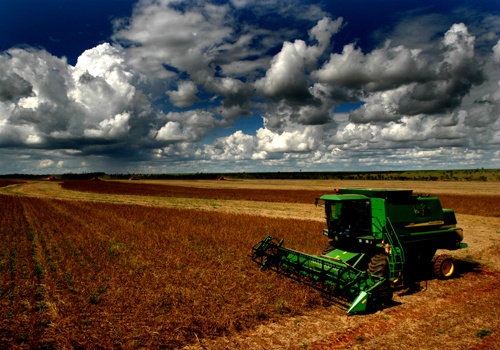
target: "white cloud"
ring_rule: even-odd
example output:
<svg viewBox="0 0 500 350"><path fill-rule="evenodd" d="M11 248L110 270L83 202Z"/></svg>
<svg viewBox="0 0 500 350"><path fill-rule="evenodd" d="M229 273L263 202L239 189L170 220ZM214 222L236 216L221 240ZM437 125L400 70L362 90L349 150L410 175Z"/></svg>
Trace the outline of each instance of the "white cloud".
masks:
<svg viewBox="0 0 500 350"><path fill-rule="evenodd" d="M210 131L218 126L219 122L211 113L204 111L195 110L187 112L180 113L170 112L164 117L168 120L158 131L151 130L150 135L159 141L173 142L186 141L193 142L198 141L206 135Z"/></svg>
<svg viewBox="0 0 500 350"><path fill-rule="evenodd" d="M52 160L48 159L43 159L45 160L40 160L39 163L39 167L44 168L52 166L55 163Z"/></svg>
<svg viewBox="0 0 500 350"><path fill-rule="evenodd" d="M159 130L156 136L157 141L158 140L165 141L177 141L186 140L188 139L187 135L185 135L181 129L181 126L179 122L175 122L169 121Z"/></svg>
<svg viewBox="0 0 500 350"><path fill-rule="evenodd" d="M354 43L344 46L342 54L331 54L330 59L322 68L312 74L321 81L336 85L355 88L365 86L367 90L372 91L383 90L421 79L427 79L430 75L427 64L427 60L420 56L420 50L410 50L402 46L392 48L386 47L374 51L366 55L363 54L359 48L355 48Z"/></svg>
<svg viewBox="0 0 500 350"><path fill-rule="evenodd" d="M321 127L307 126L301 130L299 129L291 131L287 131L280 133L275 133L267 129L262 128L257 131L257 149L260 151L264 151L267 153L278 153L301 152L308 152L316 150L320 142L321 136L322 136Z"/></svg>
<svg viewBox="0 0 500 350"><path fill-rule="evenodd" d="M216 50L232 32L232 28L225 22L230 8L226 5L217 6L207 3L191 8L187 7L182 11L170 6L171 1L160 1L144 0L137 5L129 24L125 26L118 24L118 30L113 37L117 40L128 41L140 44L127 50L127 58L130 65L134 67L136 71L159 78L169 78L175 74L165 69L163 65L168 65L182 71L188 72L192 78L199 82L204 82L207 72L212 70L208 65Z"/></svg>
<svg viewBox="0 0 500 350"><path fill-rule="evenodd" d="M131 84L132 74L128 70L124 63L123 54L119 49L107 43L104 43L92 49L87 50L79 57L76 65L72 73L74 81L73 89L69 90L68 94L70 98L83 108L88 116L87 123L98 123L123 112L130 108L135 96L136 88Z"/></svg>
<svg viewBox="0 0 500 350"><path fill-rule="evenodd" d="M177 91L167 91L166 93L169 97L172 104L177 107L188 107L195 103L201 101L196 95L198 92L198 88L193 82L189 81L185 81L179 83Z"/></svg>
<svg viewBox="0 0 500 350"><path fill-rule="evenodd" d="M122 114L116 114L113 118L102 120L99 124L97 129L88 129L84 131L84 135L91 138L100 138L109 140L116 139L122 139L129 133L130 127L128 123L130 116L127 112Z"/></svg>
<svg viewBox="0 0 500 350"><path fill-rule="evenodd" d="M309 97L309 85L306 73L316 66L318 58L328 46L331 36L337 32L340 27L342 22L342 18L332 22L330 18L323 18L310 32L310 36L318 40L318 46L309 46L302 40L297 40L293 43L289 42L284 42L281 50L273 59L265 77L256 82L256 87L265 95L272 98L281 97L288 97L301 99Z"/></svg>
<svg viewBox="0 0 500 350"><path fill-rule="evenodd" d="M499 64L500 64L500 39L495 46L494 46L492 50L493 50L494 56L493 56L496 63Z"/></svg>
<svg viewBox="0 0 500 350"><path fill-rule="evenodd" d="M196 160L195 165L236 162L243 169L257 163L283 169L326 167L338 164L343 167L419 166L415 158L425 159L427 164L452 164L451 158L455 157L460 165L475 165L495 158L491 149L500 144L500 42L492 24L482 30L477 30L479 22L442 24L437 16L422 18L420 22L405 16L390 32L377 31L375 38L381 38L379 46L367 51L351 42L339 50L332 48L335 35L349 26L340 18L333 20L316 6L293 1L278 2L266 1L221 3L145 0L136 5L131 18L115 22L114 42L101 44L82 53L75 66L43 50L14 48L0 54L0 147L25 151L31 159L52 161L45 167L81 169L104 164L99 162L106 157L129 160L148 169L166 169L165 161L180 166L179 162ZM211 140L218 130L247 124L252 128L234 131L231 135ZM259 27L268 17L284 23L280 28ZM336 111L344 103L353 103L353 110ZM263 118L259 123L244 118Z"/></svg>
<svg viewBox="0 0 500 350"><path fill-rule="evenodd" d="M471 59L474 57L474 49L475 37L469 34L468 30L464 23L460 23L458 24L454 24L446 33L442 44L446 47L445 58L445 62L454 67L460 66L464 60Z"/></svg>

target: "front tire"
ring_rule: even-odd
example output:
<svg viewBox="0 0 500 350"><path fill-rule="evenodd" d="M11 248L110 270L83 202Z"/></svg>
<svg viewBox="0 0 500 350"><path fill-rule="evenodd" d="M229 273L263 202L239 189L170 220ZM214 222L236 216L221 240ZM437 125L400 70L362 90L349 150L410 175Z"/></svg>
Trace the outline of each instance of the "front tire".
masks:
<svg viewBox="0 0 500 350"><path fill-rule="evenodd" d="M388 259L386 254L375 254L371 259L368 265L368 273L381 277L389 278L389 268Z"/></svg>
<svg viewBox="0 0 500 350"><path fill-rule="evenodd" d="M443 254L436 257L434 261L433 272L435 277L439 279L448 279L452 277L455 271L455 266L454 261L452 257L446 254Z"/></svg>
<svg viewBox="0 0 500 350"><path fill-rule="evenodd" d="M386 278L386 280L380 288L378 294L378 298L382 303L387 305L393 298L393 289L389 280L389 265L388 258L386 254L377 254L372 256L368 264L368 268L367 272L373 275Z"/></svg>

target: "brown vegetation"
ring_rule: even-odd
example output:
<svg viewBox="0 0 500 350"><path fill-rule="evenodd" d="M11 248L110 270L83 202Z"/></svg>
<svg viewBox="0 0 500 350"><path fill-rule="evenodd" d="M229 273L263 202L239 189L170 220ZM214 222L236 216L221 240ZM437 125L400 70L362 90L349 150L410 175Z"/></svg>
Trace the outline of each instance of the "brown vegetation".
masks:
<svg viewBox="0 0 500 350"><path fill-rule="evenodd" d="M315 198L321 197L325 192L321 190L285 190L237 188L210 188L164 185L160 184L135 184L107 181L80 181L74 180L62 182L63 189L85 192L107 194L150 196L167 197L198 198L224 200L243 200L282 203L314 203ZM500 195L446 194L437 194L441 201L443 207L452 209L457 213L475 215L500 217Z"/></svg>
<svg viewBox="0 0 500 350"><path fill-rule="evenodd" d="M295 190L244 189L230 188L205 188L148 184L134 184L110 181L102 181L96 182L92 181L72 180L67 180L62 183L62 189L86 192L110 194L150 196L171 197L196 198L226 200L246 200L270 202L299 203L314 203L315 198L325 194L321 191Z"/></svg>
<svg viewBox="0 0 500 350"><path fill-rule="evenodd" d="M303 232L321 232L323 225L317 222L276 219L196 211L83 202L73 202L9 196L0 196L2 211L0 222L2 245L0 253L0 301L2 313L0 324L0 348L21 346L53 348L87 348L97 341L101 348L178 347L200 338L222 335L249 327L284 314L292 315L325 302L309 290L294 287L293 282L285 281L274 275L260 273L247 256L253 245L268 234L283 236L291 243L312 253L323 244L321 235L307 236Z"/></svg>
<svg viewBox="0 0 500 350"><path fill-rule="evenodd" d="M316 349L367 348L410 349L415 347L449 349L462 348L493 349L500 340L500 320L497 313L500 306L500 227L498 195L436 192L444 207L456 209L459 226L463 227L469 248L451 253L457 258L457 278L445 281L427 280L419 282L414 287L395 294L393 306L372 314L347 317L343 308L328 304L311 289L271 273L261 273L249 258L251 247L267 235L284 238L287 247L316 255L327 241L321 234L324 222L283 219L218 212L90 202L91 194L75 198L90 200L58 200L0 194L0 348L119 348L262 349ZM44 182L43 187L23 187L41 196L63 194L56 183ZM248 198L264 198L263 192L233 190L232 201L212 201L237 204ZM120 194L104 196L113 199L132 194L139 198L144 184L128 182ZM286 189L280 194L266 189L275 202L288 197ZM106 186L113 182L84 181L84 186ZM148 196L152 196L165 190L155 186ZM262 210L272 202L253 202ZM291 209L307 207L301 204L292 204ZM225 186L232 181L212 181ZM182 196L187 189L179 188L178 195ZM61 192L50 192L48 188L56 188ZM207 195L214 190L205 188ZM307 206L314 206L309 198ZM221 190L216 196L226 195Z"/></svg>
<svg viewBox="0 0 500 350"><path fill-rule="evenodd" d="M8 180L0 179L0 187L3 187L12 185L22 183L22 181L10 180Z"/></svg>
<svg viewBox="0 0 500 350"><path fill-rule="evenodd" d="M443 208L452 208L456 213L483 216L500 217L500 195L469 195L447 194L440 194L436 196L440 199Z"/></svg>

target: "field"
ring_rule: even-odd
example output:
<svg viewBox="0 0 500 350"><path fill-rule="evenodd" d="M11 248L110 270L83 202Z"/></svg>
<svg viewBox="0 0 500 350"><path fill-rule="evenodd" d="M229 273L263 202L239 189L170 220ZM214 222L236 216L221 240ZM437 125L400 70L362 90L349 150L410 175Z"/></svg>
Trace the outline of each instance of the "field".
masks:
<svg viewBox="0 0 500 350"><path fill-rule="evenodd" d="M495 348L500 338L500 215L499 184L472 182L456 184L446 182L280 181L85 181L0 181L0 237L0 348L117 348L132 349L151 348L174 349L324 349L363 348L412 349L418 341L419 348L480 349ZM417 191L440 195L445 206L455 210L470 248L451 253L457 260L458 277L445 281L434 280L425 273L409 288L395 294L392 306L364 315L346 316L344 306L328 302L306 287L272 274L262 272L248 259L252 246L268 235L284 238L286 246L316 255L328 240L321 235L324 224L322 208L314 206L314 199L335 187L413 188Z"/></svg>

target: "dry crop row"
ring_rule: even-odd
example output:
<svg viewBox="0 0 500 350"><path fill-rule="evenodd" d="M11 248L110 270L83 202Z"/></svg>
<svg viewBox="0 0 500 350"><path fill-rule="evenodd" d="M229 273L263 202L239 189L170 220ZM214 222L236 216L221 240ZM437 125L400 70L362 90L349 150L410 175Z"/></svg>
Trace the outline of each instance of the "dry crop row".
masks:
<svg viewBox="0 0 500 350"><path fill-rule="evenodd" d="M75 181L64 181L61 186L65 189L70 190L106 194L150 196L171 197L194 198L228 200L244 200L268 202L295 203L308 203L313 204L315 199L325 194L323 191L297 190L242 189L228 188L205 188L151 184L136 184L119 182L97 181ZM495 195L438 194L444 208L454 209L456 213L484 216L500 217L500 195Z"/></svg>
<svg viewBox="0 0 500 350"><path fill-rule="evenodd" d="M232 200L247 200L269 202L298 203L314 203L315 198L325 194L321 191L295 190L244 189L226 188L205 188L177 186L154 184L141 184L107 181L64 181L61 186L65 189L86 192L107 194L130 195L155 196L168 197L198 198L207 199Z"/></svg>
<svg viewBox="0 0 500 350"><path fill-rule="evenodd" d="M16 184L22 183L22 181L10 180L8 180L0 179L0 187L3 187Z"/></svg>
<svg viewBox="0 0 500 350"><path fill-rule="evenodd" d="M248 258L252 245L269 234L286 238L289 245L312 254L325 243L320 231L324 228L321 223L199 211L57 200L0 195L1 212L0 217L0 348L27 347L34 348L90 348L96 343L101 348L157 348L176 348L202 338L223 335L268 321L283 314L296 314L325 302L310 290L296 287L294 283L272 274L261 273Z"/></svg>

